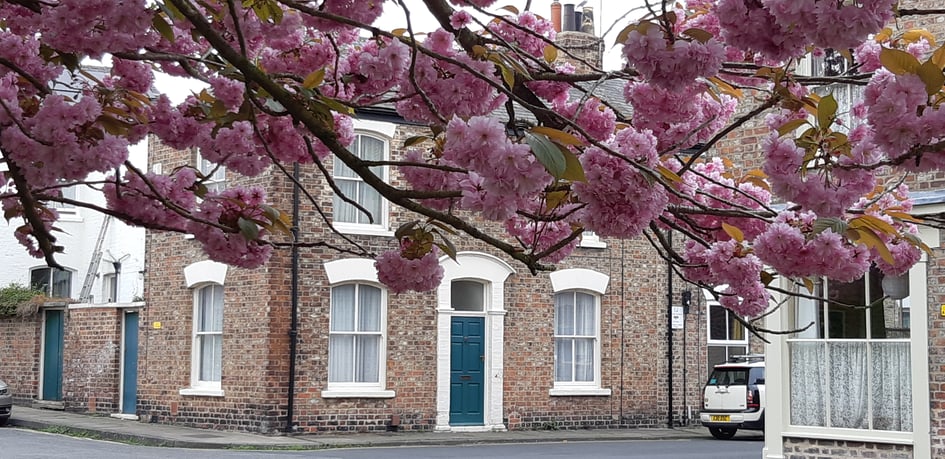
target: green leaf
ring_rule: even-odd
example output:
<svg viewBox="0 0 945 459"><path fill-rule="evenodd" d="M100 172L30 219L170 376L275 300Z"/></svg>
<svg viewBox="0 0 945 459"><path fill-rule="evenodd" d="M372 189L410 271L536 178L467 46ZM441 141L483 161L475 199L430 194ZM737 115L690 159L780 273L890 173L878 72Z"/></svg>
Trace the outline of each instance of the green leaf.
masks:
<svg viewBox="0 0 945 459"><path fill-rule="evenodd" d="M658 165L656 169L660 174L662 176L666 179L672 183L683 183L683 180L676 172L669 169L662 165Z"/></svg>
<svg viewBox="0 0 945 459"><path fill-rule="evenodd" d="M690 37L702 43L705 43L714 37L712 34L704 30L696 28L691 28L682 32L682 34Z"/></svg>
<svg viewBox="0 0 945 459"><path fill-rule="evenodd" d="M442 243L435 243L445 254L449 256L452 260L457 261L457 249L450 240L446 238L441 235Z"/></svg>
<svg viewBox="0 0 945 459"><path fill-rule="evenodd" d="M583 166L580 162L579 158L572 152L569 149L559 146L559 149L563 155L566 163L565 169L561 177L563 179L569 180L573 182L587 182L587 180Z"/></svg>
<svg viewBox="0 0 945 459"><path fill-rule="evenodd" d="M918 70L918 75L925 85L928 95L933 95L942 90L943 85L945 85L945 74L943 74L943 70L940 68L930 59L922 64Z"/></svg>
<svg viewBox="0 0 945 459"><path fill-rule="evenodd" d="M823 217L818 219L813 223L813 234L820 234L828 229L837 234L844 234L847 228L847 224L838 218L830 217Z"/></svg>
<svg viewBox="0 0 945 459"><path fill-rule="evenodd" d="M804 125L808 124L808 121L805 119L796 119L788 122L778 128L778 132L780 136L783 136L793 132Z"/></svg>
<svg viewBox="0 0 945 459"><path fill-rule="evenodd" d="M332 110L339 113L350 115L354 115L355 111L352 107L346 105L335 99L324 96L320 98L321 102Z"/></svg>
<svg viewBox="0 0 945 459"><path fill-rule="evenodd" d="M537 126L530 129L530 131L544 135L552 140L565 145L577 146L581 146L585 144L582 140L572 134L565 132L561 130L544 126Z"/></svg>
<svg viewBox="0 0 945 459"><path fill-rule="evenodd" d="M419 220L414 220L401 224L395 232L395 237L400 240L409 233L420 223Z"/></svg>
<svg viewBox="0 0 945 459"><path fill-rule="evenodd" d="M240 232L243 237L248 240L257 240L259 233L259 228L256 223L255 223L250 220L240 217L237 222Z"/></svg>
<svg viewBox="0 0 945 459"><path fill-rule="evenodd" d="M550 174L556 178L562 178L567 166L567 162L560 148L555 144L545 135L528 132L525 135L527 141L536 157L542 164Z"/></svg>
<svg viewBox="0 0 945 459"><path fill-rule="evenodd" d="M510 68L503 64L498 64L504 81L509 88L514 88L515 82L515 76Z"/></svg>
<svg viewBox="0 0 945 459"><path fill-rule="evenodd" d="M312 89L318 86L323 82L326 72L324 68L322 68L313 72L312 72L306 76L303 82L303 87L308 89Z"/></svg>
<svg viewBox="0 0 945 459"><path fill-rule="evenodd" d="M885 68L891 72L898 75L913 74L917 73L921 65L917 58L907 52L899 50L883 47L880 53L880 61Z"/></svg>
<svg viewBox="0 0 945 459"><path fill-rule="evenodd" d="M166 21L164 16L160 11L154 14L152 21L152 26L167 40L172 43L174 43L176 38L173 32L171 25Z"/></svg>
<svg viewBox="0 0 945 459"><path fill-rule="evenodd" d="M832 124L838 109L838 103L831 93L826 96L822 97L818 105L817 113L816 118L817 116L818 127L823 130L828 128Z"/></svg>
<svg viewBox="0 0 945 459"><path fill-rule="evenodd" d="M417 135L419 136L414 136L410 137L404 141L403 147L405 148L410 147L423 142L427 140L431 140L429 136L421 135Z"/></svg>

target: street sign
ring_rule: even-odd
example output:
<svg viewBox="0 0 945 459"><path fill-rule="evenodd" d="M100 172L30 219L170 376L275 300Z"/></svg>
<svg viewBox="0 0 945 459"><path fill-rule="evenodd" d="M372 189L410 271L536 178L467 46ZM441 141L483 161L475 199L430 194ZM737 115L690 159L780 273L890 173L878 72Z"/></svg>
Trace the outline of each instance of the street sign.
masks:
<svg viewBox="0 0 945 459"><path fill-rule="evenodd" d="M684 329L684 316L685 318L684 309L682 306L673 306L671 312L671 323L672 329Z"/></svg>

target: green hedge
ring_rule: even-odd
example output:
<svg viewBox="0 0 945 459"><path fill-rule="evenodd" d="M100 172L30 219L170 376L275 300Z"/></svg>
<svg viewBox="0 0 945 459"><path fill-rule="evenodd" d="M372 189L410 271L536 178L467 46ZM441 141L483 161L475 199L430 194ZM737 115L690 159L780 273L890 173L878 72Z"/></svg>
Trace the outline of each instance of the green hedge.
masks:
<svg viewBox="0 0 945 459"><path fill-rule="evenodd" d="M0 317L16 316L19 307L29 304L38 296L42 296L42 293L12 282L9 286L0 289Z"/></svg>

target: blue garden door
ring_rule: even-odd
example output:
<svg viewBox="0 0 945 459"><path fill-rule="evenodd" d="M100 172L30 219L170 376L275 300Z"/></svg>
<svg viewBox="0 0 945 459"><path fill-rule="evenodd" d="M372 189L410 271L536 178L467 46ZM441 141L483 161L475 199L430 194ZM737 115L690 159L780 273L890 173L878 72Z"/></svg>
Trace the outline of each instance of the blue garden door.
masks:
<svg viewBox="0 0 945 459"><path fill-rule="evenodd" d="M41 400L56 401L62 400L62 382L64 335L64 310L44 310L43 369Z"/></svg>
<svg viewBox="0 0 945 459"><path fill-rule="evenodd" d="M483 425L484 419L484 317L453 317L451 321L451 366L450 411L450 425Z"/></svg>
<svg viewBox="0 0 945 459"><path fill-rule="evenodd" d="M132 312L126 312L124 315L124 329L122 363L122 387L121 410L122 414L136 414L137 392L138 347L139 329L139 315L137 311Z"/></svg>

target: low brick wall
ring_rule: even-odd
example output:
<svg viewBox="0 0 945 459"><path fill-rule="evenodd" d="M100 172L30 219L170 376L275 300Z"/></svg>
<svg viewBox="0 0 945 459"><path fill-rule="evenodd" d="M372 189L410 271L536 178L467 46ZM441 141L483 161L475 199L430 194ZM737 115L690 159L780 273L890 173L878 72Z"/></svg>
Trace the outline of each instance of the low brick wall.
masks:
<svg viewBox="0 0 945 459"><path fill-rule="evenodd" d="M913 447L909 445L899 445L850 441L825 440L802 438L785 438L784 443L784 459L803 459L846 458L854 459L859 458L882 459L913 459Z"/></svg>

